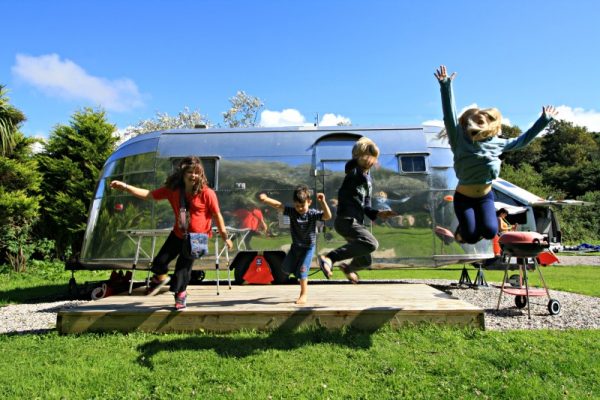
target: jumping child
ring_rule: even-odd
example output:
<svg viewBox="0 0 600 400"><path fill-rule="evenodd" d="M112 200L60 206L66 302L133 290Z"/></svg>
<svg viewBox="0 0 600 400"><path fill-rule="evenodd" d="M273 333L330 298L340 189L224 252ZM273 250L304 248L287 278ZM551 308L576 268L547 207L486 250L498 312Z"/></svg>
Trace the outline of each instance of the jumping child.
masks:
<svg viewBox="0 0 600 400"><path fill-rule="evenodd" d="M458 182L454 198L454 208L459 224L455 233L456 242L473 244L482 239L492 239L496 236L498 229L492 186L492 181L499 176L501 164L500 156L503 152L512 151L525 147L547 126L558 113L553 106L544 106L540 117L529 130L516 138L507 139L499 138L502 121L500 112L496 108L484 109L472 108L467 110L457 119L452 89L452 81L457 73L448 76L445 65L441 65L434 74L440 84L445 129L454 157L454 167Z"/></svg>
<svg viewBox="0 0 600 400"><path fill-rule="evenodd" d="M379 218L384 219L398 214L391 210L377 210L371 207L372 182L369 170L376 164L379 154L379 149L373 141L366 137L362 137L354 145L352 151L352 159L346 163L345 170L346 174L338 193L338 207L334 227L339 234L346 239L348 243L326 254L318 256L318 261L321 268L327 275L331 275L331 269L336 262L352 258L350 264L342 263L338 266L352 283L358 283L359 277L356 271L370 267L372 260L371 255L378 247L378 241L363 224L365 214L372 220Z"/></svg>
<svg viewBox="0 0 600 400"><path fill-rule="evenodd" d="M295 303L300 305L307 303L307 297L308 275L316 243L316 225L318 220L325 221L331 219L331 212L328 206L323 193L318 193L316 197L321 207L321 211L310 207L312 201L310 197L310 189L305 185L300 185L294 190L293 197L294 206L284 205L279 201L268 197L265 193L259 194L259 200L268 205L281 211L290 218L290 231L292 238L292 244L290 249L283 262L283 270L288 274L292 273L299 279L300 287L300 294ZM325 275L329 279L331 273Z"/></svg>

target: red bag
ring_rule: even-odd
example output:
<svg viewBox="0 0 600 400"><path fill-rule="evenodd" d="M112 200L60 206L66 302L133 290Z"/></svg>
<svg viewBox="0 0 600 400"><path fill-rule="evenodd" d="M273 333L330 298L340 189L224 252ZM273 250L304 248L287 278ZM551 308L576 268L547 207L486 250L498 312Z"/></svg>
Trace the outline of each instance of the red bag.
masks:
<svg viewBox="0 0 600 400"><path fill-rule="evenodd" d="M244 281L251 284L270 284L274 279L269 266L264 256L260 253L254 257L247 270L243 276Z"/></svg>

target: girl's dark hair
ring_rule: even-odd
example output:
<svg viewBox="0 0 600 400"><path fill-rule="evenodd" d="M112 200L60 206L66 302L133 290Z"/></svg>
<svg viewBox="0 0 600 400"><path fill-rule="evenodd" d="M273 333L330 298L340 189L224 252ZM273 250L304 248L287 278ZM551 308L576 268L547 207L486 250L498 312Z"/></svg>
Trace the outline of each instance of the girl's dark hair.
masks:
<svg viewBox="0 0 600 400"><path fill-rule="evenodd" d="M507 209L504 208L500 208L502 209L497 210L496 214L498 215L496 216L500 216L503 213L509 214Z"/></svg>
<svg viewBox="0 0 600 400"><path fill-rule="evenodd" d="M184 158L179 162L178 166L172 174L168 176L165 182L165 186L172 190L178 190L184 186L183 177L184 173L190 171L194 171L200 176L199 182L195 184L192 190L193 194L196 194L202 190L208 183L201 160L195 156L189 156Z"/></svg>

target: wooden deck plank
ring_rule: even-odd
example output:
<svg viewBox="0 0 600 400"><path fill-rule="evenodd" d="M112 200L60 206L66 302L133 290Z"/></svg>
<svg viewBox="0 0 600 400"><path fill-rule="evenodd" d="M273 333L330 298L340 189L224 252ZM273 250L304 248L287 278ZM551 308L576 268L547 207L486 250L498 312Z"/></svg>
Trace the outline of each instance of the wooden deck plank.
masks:
<svg viewBox="0 0 600 400"><path fill-rule="evenodd" d="M57 313L57 328L60 333L79 333L89 331L141 331L154 332L197 331L202 330L224 332L251 329L261 330L292 329L302 326L321 326L329 328L352 326L364 329L376 329L387 323L398 329L407 323L431 322L484 328L483 310L426 285L420 284L317 284L309 286L309 302L304 306L294 305L300 289L295 285L233 286L231 290L225 285L221 286L220 295L216 295L216 287L207 285L189 287L187 309L179 312L173 310L173 294L165 292L153 297L144 296L141 287L130 296L124 295L113 296Z"/></svg>

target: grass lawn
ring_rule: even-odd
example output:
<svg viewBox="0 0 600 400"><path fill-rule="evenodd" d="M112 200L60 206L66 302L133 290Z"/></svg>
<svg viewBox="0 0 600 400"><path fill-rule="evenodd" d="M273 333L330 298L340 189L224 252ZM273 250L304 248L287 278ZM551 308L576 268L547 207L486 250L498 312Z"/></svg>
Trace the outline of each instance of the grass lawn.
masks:
<svg viewBox="0 0 600 400"><path fill-rule="evenodd" d="M395 331L385 328L376 332L308 330L266 333L244 332L222 335L204 333L190 334L89 334L73 336L46 335L0 336L0 396L4 399L40 398L63 399L159 399L188 398L211 399L367 399L429 398L594 399L600 392L600 331L485 332L432 326L418 326Z"/></svg>
<svg viewBox="0 0 600 400"><path fill-rule="evenodd" d="M326 331L314 328L294 331L180 334L89 334L61 336L55 332L33 335L0 335L0 399L96 399L169 399L188 398L211 399L387 399L410 398L422 399L499 398L522 399L597 399L600 388L600 330L560 331L543 330L499 332L421 325L394 331L387 326L375 332L351 330ZM38 266L23 274L2 273L0 283L0 304L48 300L65 295L70 273L60 270L60 266ZM545 267L544 275L551 289L569 290L599 296L600 267L571 266ZM441 269L366 271L361 274L364 279L459 279L461 265ZM108 272L80 272L75 273L79 282L100 280L108 277ZM485 271L488 281L500 280L502 271Z"/></svg>

